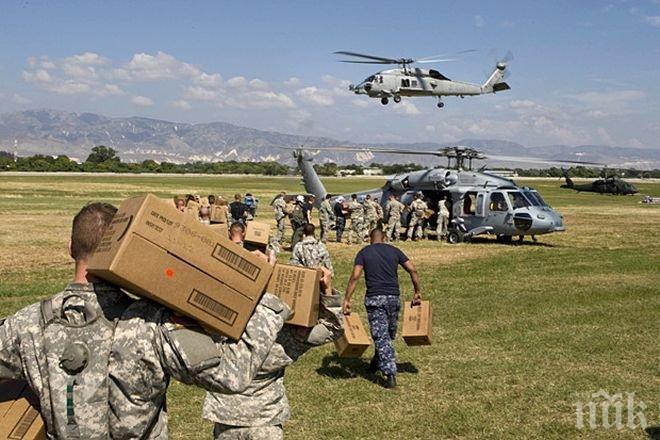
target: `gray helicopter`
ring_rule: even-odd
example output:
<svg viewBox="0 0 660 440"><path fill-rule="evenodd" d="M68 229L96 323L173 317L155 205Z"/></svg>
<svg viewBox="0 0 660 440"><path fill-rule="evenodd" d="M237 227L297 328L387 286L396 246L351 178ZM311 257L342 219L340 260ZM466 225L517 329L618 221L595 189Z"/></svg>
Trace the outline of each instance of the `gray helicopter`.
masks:
<svg viewBox="0 0 660 440"><path fill-rule="evenodd" d="M436 70L409 67L414 63L433 63L456 60L442 55L418 59L404 58L395 59L344 51L334 53L361 59L359 60L338 60L341 62L367 64L400 65L398 69L383 70L370 76L356 86L351 84L348 89L359 95L366 95L372 98L380 98L382 105L388 104L390 97L396 103L401 102L403 96L411 97L428 96L438 97L438 108L444 107L442 96L457 96L462 97L494 93L511 89L509 85L504 81L507 65L513 58L510 52L501 60L496 63L496 67L484 84L475 84L452 80ZM468 50L453 55L475 51Z"/></svg>
<svg viewBox="0 0 660 440"><path fill-rule="evenodd" d="M535 241L537 235L564 231L563 216L548 205L535 189L517 186L514 181L485 171L485 166L476 171L472 170L472 161L487 159L556 164L577 163L588 166L599 166L600 164L569 161L550 161L539 159L486 155L469 147L457 146L434 151L369 148L360 149L343 147L296 149L293 153L302 175L303 184L307 192L316 195L317 204L324 199L327 192L312 164L314 152L327 151L340 151L356 153L379 153L417 155L428 155L448 158L447 167L439 167L395 175L388 178L382 188L358 192L357 195L370 195L384 206L390 194L394 194L404 205L409 206L415 195L421 193L431 209L436 209L439 201L445 200L450 207L450 226L447 240L453 244L468 241L473 237L484 234L495 235L502 242L511 242L515 235L522 241L527 234ZM405 213L401 219L403 227L407 225L410 213ZM437 220L437 213L427 220L433 225ZM330 200L336 200L339 194Z"/></svg>

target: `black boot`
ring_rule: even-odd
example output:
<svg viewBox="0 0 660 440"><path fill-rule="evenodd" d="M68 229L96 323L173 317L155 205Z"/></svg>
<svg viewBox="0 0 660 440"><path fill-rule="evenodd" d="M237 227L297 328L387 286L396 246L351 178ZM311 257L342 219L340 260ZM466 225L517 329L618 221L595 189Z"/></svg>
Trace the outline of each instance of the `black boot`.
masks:
<svg viewBox="0 0 660 440"><path fill-rule="evenodd" d="M388 375L384 387L388 389L392 389L396 388L396 376L394 375Z"/></svg>

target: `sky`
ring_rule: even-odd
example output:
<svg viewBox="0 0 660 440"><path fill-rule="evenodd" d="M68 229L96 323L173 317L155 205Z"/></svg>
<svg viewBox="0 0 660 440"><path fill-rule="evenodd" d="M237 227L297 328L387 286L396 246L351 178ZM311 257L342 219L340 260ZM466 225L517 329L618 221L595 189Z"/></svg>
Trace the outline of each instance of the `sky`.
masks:
<svg viewBox="0 0 660 440"><path fill-rule="evenodd" d="M139 116L191 123L222 121L261 129L305 135L324 136L351 142L453 142L462 139L504 139L532 146L592 144L660 149L660 0L454 1L218 1L22 1L4 0L0 17L0 113L40 108L99 113L113 117ZM431 66L452 79L483 84L499 57L511 50L515 59L509 63L511 91L463 99L446 97L444 109L437 109L435 98L410 98L384 106L378 100L352 94L347 85L360 82L382 66L339 63L334 51L345 50L391 57L420 57L466 50L477 49L455 61Z"/></svg>

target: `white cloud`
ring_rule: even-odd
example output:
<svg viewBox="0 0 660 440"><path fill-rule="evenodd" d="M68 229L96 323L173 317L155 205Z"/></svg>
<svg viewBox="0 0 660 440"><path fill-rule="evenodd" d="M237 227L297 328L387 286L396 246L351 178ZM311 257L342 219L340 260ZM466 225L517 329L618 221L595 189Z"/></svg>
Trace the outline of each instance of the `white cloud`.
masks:
<svg viewBox="0 0 660 440"><path fill-rule="evenodd" d="M432 133L436 131L436 128L432 125L426 125L425 127L425 131Z"/></svg>
<svg viewBox="0 0 660 440"><path fill-rule="evenodd" d="M334 104L334 100L330 92L326 90L318 88L314 86L310 86L296 91L296 95L305 102L313 104L319 106L330 106Z"/></svg>
<svg viewBox="0 0 660 440"><path fill-rule="evenodd" d="M172 101L168 104L172 107L175 108L182 110L190 110L192 107L190 103L184 100L178 100L174 101Z"/></svg>
<svg viewBox="0 0 660 440"><path fill-rule="evenodd" d="M152 106L154 104L152 99L149 98L144 96L134 96L131 100L132 103L139 106L146 107Z"/></svg>
<svg viewBox="0 0 660 440"><path fill-rule="evenodd" d="M510 102L510 107L513 109L523 109L534 108L538 107L538 103L537 105L534 101L528 100L514 100Z"/></svg>
<svg viewBox="0 0 660 440"><path fill-rule="evenodd" d="M246 109L264 109L279 108L283 109L290 108L296 108L295 104L291 98L285 94L272 91L266 91L255 90L251 91L247 91L234 96L229 96L220 102L223 104L232 107Z"/></svg>
<svg viewBox="0 0 660 440"><path fill-rule="evenodd" d="M118 72L121 76L125 78L127 73L130 79L136 81L154 81L166 79L174 79L199 76L201 72L198 68L190 64L180 61L173 56L159 50L155 55L144 53L135 54L129 63L124 66L123 71Z"/></svg>
<svg viewBox="0 0 660 440"><path fill-rule="evenodd" d="M415 116L421 114L420 110L411 102L407 100L405 100L397 104L394 104L394 110L398 113L411 116Z"/></svg>
<svg viewBox="0 0 660 440"><path fill-rule="evenodd" d="M108 59L95 53L90 52L86 52L78 55L74 55L65 59L65 63L87 65L103 65L108 63Z"/></svg>
<svg viewBox="0 0 660 440"><path fill-rule="evenodd" d="M213 90L209 90L203 87L199 86L189 86L185 91L183 95L185 99L205 101L216 101L218 98L218 92Z"/></svg>
<svg viewBox="0 0 660 440"><path fill-rule="evenodd" d="M257 78L250 80L249 85L252 89L253 88L261 90L267 90L270 88L269 87L268 83L264 81Z"/></svg>
<svg viewBox="0 0 660 440"><path fill-rule="evenodd" d="M486 23L485 19L480 15L475 15L474 18L474 25L478 28L484 27Z"/></svg>
<svg viewBox="0 0 660 440"><path fill-rule="evenodd" d="M220 74L216 73L214 74L210 74L203 72L197 76L193 79L193 83L194 83L202 87L209 88L216 88L220 86L222 82L222 78Z"/></svg>
<svg viewBox="0 0 660 440"><path fill-rule="evenodd" d="M358 98L354 98L356 99L351 100L351 102L354 106L362 108L365 108L369 106L369 104L367 98L362 99Z"/></svg>
<svg viewBox="0 0 660 440"><path fill-rule="evenodd" d="M292 77L285 81L284 80L284 85L288 87L294 87L298 86L301 82L299 78L295 77Z"/></svg>
<svg viewBox="0 0 660 440"><path fill-rule="evenodd" d="M234 88L242 88L246 86L247 85L247 81L245 77L241 76L236 76L238 77L234 77L230 78L227 82L227 85Z"/></svg>
<svg viewBox="0 0 660 440"><path fill-rule="evenodd" d="M660 16L643 16L643 20L645 23L650 25L654 27L660 27Z"/></svg>

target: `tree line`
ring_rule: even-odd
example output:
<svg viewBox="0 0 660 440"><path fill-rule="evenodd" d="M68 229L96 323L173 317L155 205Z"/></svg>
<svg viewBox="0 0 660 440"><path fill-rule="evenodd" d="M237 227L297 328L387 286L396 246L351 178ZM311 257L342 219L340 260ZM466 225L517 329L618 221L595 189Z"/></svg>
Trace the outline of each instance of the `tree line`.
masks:
<svg viewBox="0 0 660 440"><path fill-rule="evenodd" d="M0 171L70 172L152 173L227 174L253 174L273 176L298 174L297 168L271 161L265 162L240 162L236 161L216 162L193 162L181 164L149 160L133 163L122 162L117 151L112 148L101 145L93 148L86 160L81 164L64 155L54 156L44 155L36 155L24 157L16 157L7 151L0 151ZM373 162L369 167L361 165L339 165L335 163L315 164L314 168L320 176L336 176L342 170L353 170L355 175L363 175L365 168L380 168L384 176L422 170L423 166L415 163L401 164L381 164ZM578 166L567 169L570 177L601 178L606 172L609 177L616 172L619 176L633 178L660 178L660 170L644 171L631 169L621 170L604 170ZM563 177L563 169L556 167L546 169L514 169L519 177Z"/></svg>

